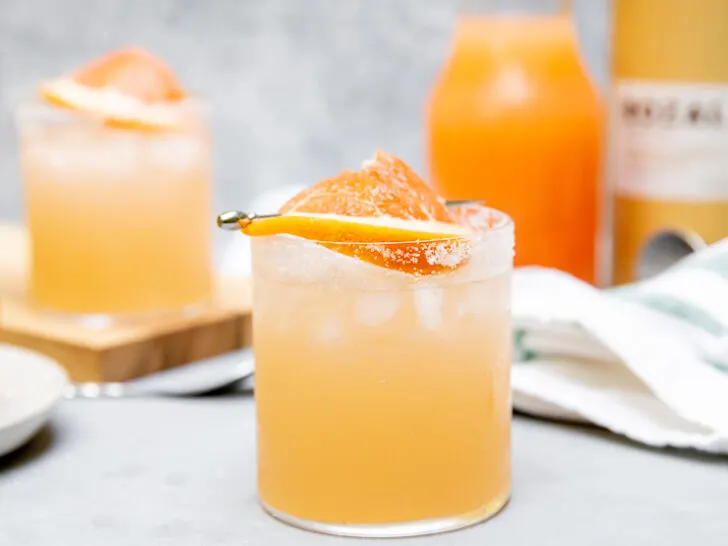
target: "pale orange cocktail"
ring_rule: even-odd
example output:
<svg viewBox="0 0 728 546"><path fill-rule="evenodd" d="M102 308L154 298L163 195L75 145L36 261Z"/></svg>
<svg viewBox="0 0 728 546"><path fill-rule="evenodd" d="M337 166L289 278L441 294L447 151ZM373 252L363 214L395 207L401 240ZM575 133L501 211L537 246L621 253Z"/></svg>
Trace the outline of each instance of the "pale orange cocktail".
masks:
<svg viewBox="0 0 728 546"><path fill-rule="evenodd" d="M513 247L513 226L505 214L475 206L459 216L475 228L469 236L404 244L388 241L385 229L382 242L356 242L356 233L349 234L345 243L317 242L285 235L253 238L254 330L258 424L259 493L265 508L275 516L302 527L330 533L357 536L406 536L454 529L480 521L497 512L507 501L510 489L510 283ZM388 260L386 267L377 264L376 254ZM300 202L311 203L317 197L304 196ZM424 262L417 262L418 254L426 255Z"/></svg>
<svg viewBox="0 0 728 546"><path fill-rule="evenodd" d="M106 97L98 103L86 82L64 81L51 104L37 102L21 106L18 115L20 154L31 248L30 298L38 307L64 313L113 316L179 311L209 299L211 288L210 261L210 186L211 164L210 144L201 104L190 100L160 101L149 103L129 98L125 90L108 83L97 93ZM145 53L112 53L128 62L150 63ZM57 103L76 99L82 102L59 107ZM177 228L182 217L186 228L182 236ZM44 93L56 93L55 86Z"/></svg>

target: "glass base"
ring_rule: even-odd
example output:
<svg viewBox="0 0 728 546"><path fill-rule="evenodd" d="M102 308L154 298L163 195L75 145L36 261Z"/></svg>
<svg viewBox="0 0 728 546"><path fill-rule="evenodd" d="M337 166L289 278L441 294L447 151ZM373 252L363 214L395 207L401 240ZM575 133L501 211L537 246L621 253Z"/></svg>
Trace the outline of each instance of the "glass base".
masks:
<svg viewBox="0 0 728 546"><path fill-rule="evenodd" d="M486 521L498 513L507 503L509 499L509 494L495 499L485 506L477 510L461 515L408 522L377 524L339 524L314 521L298 518L278 511L260 500L261 504L265 511L280 521L298 528L319 533L347 537L370 538L397 538L436 534L453 531L467 527Z"/></svg>
<svg viewBox="0 0 728 546"><path fill-rule="evenodd" d="M91 330L103 330L117 326L127 326L176 319L195 317L211 304L208 299L200 302L188 305L180 308L150 311L110 314L100 313L88 314L59 311L33 304L34 311L39 315L66 322L72 323Z"/></svg>

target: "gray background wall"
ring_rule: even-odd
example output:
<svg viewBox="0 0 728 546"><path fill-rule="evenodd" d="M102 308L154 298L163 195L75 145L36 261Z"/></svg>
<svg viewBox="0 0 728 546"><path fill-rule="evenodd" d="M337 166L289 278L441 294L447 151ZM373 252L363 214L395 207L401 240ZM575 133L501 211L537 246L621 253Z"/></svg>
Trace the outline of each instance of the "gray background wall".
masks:
<svg viewBox="0 0 728 546"><path fill-rule="evenodd" d="M134 43L148 47L172 63L187 87L211 97L215 111L213 126L215 141L215 210L244 204L260 190L289 183L308 183L348 167L355 167L378 146L397 153L419 168L423 167L422 111L426 93L446 55L458 4L457 0L0 0L0 219L21 220L22 204L12 117L13 105L31 93L40 79L56 75L111 48ZM582 46L591 71L601 84L605 81L608 0L576 0L576 14Z"/></svg>

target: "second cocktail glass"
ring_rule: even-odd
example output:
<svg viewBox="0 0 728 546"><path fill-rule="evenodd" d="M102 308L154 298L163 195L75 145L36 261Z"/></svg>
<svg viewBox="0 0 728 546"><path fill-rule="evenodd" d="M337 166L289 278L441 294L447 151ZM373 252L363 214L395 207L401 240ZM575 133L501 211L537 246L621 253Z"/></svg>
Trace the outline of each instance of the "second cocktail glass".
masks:
<svg viewBox="0 0 728 546"><path fill-rule="evenodd" d="M174 311L203 302L210 296L210 145L206 131L202 127L176 132L145 132L107 127L93 120L38 104L22 107L19 116L21 166L25 190L27 221L31 238L31 259L30 298L38 307L58 312L85 315L111 315ZM185 228L182 235L179 230L179 223L183 217Z"/></svg>
<svg viewBox="0 0 728 546"><path fill-rule="evenodd" d="M145 51L132 48L113 52L68 75L41 86L43 99L20 106L17 117L21 171L25 190L26 216L31 242L30 300L37 308L84 320L85 324L103 326L122 318L155 316L192 309L208 301L211 295L211 147L207 127L207 108L204 102L184 96L164 63Z"/></svg>

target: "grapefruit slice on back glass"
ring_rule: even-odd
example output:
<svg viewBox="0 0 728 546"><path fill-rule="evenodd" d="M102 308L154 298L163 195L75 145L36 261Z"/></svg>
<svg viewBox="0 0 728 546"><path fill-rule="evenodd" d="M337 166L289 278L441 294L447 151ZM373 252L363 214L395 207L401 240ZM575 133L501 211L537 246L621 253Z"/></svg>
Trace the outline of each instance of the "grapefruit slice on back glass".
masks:
<svg viewBox="0 0 728 546"><path fill-rule="evenodd" d="M99 117L112 125L144 129L171 127L179 123L179 115L175 107L187 97L173 72L165 62L142 48L132 47L110 52L86 64L69 74L41 84L39 90L41 97L50 104Z"/></svg>

